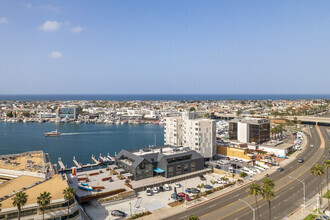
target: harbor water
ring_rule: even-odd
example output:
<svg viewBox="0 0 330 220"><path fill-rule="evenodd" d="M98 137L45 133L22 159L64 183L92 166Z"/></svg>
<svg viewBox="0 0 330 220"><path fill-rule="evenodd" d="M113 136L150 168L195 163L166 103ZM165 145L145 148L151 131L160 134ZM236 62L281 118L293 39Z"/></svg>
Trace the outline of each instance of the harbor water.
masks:
<svg viewBox="0 0 330 220"><path fill-rule="evenodd" d="M108 153L113 156L123 149L127 150L147 147L156 143L156 145L163 145L164 141L163 126L156 124L149 124L131 125L127 124L121 125L91 124L59 123L21 123L0 122L0 155L39 150L49 153L52 163L57 163L58 156L62 158L63 163L69 167L75 165L72 161L74 155L78 162L83 164L92 163L91 156L99 157L100 153L105 157ZM43 133L55 130L61 131L61 135L57 137L45 137Z"/></svg>

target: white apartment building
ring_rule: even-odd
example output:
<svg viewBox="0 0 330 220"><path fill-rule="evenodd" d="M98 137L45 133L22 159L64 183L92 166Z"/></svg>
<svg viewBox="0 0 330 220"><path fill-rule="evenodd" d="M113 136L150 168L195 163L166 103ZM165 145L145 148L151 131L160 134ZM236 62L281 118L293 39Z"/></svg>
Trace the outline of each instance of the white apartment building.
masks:
<svg viewBox="0 0 330 220"><path fill-rule="evenodd" d="M188 112L184 112L181 117L171 117L165 118L164 136L164 140L166 145L182 146L187 147L200 153L206 158L212 158L216 153L216 121L208 119L198 119L196 113Z"/></svg>
<svg viewBox="0 0 330 220"><path fill-rule="evenodd" d="M164 141L165 145L182 146L183 144L183 131L182 129L183 121L181 117L168 117L164 119Z"/></svg>

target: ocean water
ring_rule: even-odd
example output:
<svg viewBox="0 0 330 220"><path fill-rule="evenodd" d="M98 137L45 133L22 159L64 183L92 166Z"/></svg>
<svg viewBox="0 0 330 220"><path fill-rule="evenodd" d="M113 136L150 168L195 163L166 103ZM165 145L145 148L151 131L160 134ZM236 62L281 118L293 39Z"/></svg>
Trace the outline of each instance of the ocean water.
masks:
<svg viewBox="0 0 330 220"><path fill-rule="evenodd" d="M172 100L176 101L181 100L231 100L269 100L267 99L273 100L288 99L292 100L301 99L330 99L330 94L156 94L152 95L148 94L116 95L103 94L91 95L87 94L83 95L72 95L68 94L66 95L0 95L0 100L24 100L28 101L45 100L59 100L63 101L74 100L119 100L121 101L138 100L144 101L149 100L153 101L166 100Z"/></svg>
<svg viewBox="0 0 330 220"><path fill-rule="evenodd" d="M92 153L97 159L100 153L105 156L108 152L111 156L123 149L127 150L147 147L154 144L156 134L156 145L164 145L163 126L155 124L127 125L84 124L62 123L58 124L52 123L18 123L0 122L0 155L5 154L17 153L36 150L42 150L49 153L52 162L57 163L58 156L62 158L63 163L69 166L74 166L72 160L74 155L78 162L85 164L93 162L91 159ZM43 133L52 131L57 129L63 135L56 137L45 137Z"/></svg>

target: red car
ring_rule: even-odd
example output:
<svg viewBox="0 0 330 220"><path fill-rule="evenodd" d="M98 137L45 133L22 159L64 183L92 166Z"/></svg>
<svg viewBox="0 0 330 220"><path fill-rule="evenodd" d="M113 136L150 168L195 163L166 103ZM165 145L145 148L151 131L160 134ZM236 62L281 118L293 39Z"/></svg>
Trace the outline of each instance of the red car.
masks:
<svg viewBox="0 0 330 220"><path fill-rule="evenodd" d="M183 198L188 197L188 194L186 194L182 192L178 193L179 196Z"/></svg>

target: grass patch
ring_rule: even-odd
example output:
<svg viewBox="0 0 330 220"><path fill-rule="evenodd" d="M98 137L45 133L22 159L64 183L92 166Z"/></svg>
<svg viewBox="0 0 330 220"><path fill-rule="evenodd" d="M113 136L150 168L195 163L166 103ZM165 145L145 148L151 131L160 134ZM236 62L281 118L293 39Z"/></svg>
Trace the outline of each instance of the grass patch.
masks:
<svg viewBox="0 0 330 220"><path fill-rule="evenodd" d="M305 220L312 220L316 219L317 215L310 214L303 219Z"/></svg>
<svg viewBox="0 0 330 220"><path fill-rule="evenodd" d="M330 198L330 189L328 192L323 195L323 198Z"/></svg>
<svg viewBox="0 0 330 220"><path fill-rule="evenodd" d="M288 157L292 155L292 154L296 152L294 151L289 152L286 156Z"/></svg>

